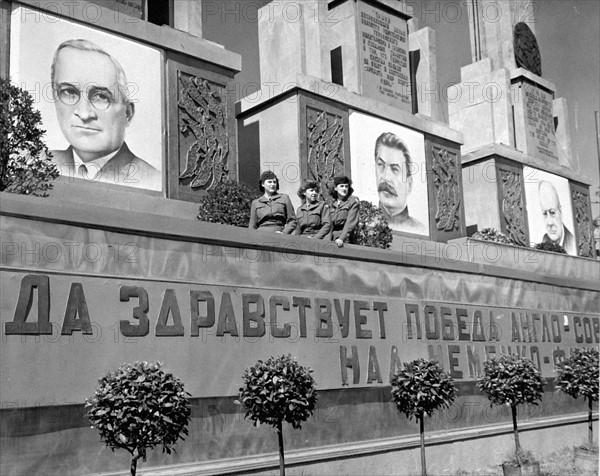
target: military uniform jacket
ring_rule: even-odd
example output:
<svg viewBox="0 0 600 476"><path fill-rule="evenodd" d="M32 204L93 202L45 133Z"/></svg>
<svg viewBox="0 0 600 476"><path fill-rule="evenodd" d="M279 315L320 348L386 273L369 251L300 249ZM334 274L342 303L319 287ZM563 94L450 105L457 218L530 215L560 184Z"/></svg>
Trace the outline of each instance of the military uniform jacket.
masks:
<svg viewBox="0 0 600 476"><path fill-rule="evenodd" d="M278 193L268 198L263 195L257 199L253 200L251 207L251 212L249 226L250 229L264 229L267 231L281 231L286 234L290 234L296 229L296 219L293 207L288 195Z"/></svg>
<svg viewBox="0 0 600 476"><path fill-rule="evenodd" d="M325 202L321 201L313 204L307 202L298 208L296 214L298 224L294 234L308 236L319 239L330 239L331 222L330 215L330 208Z"/></svg>
<svg viewBox="0 0 600 476"><path fill-rule="evenodd" d="M360 203L359 197L351 196L344 201L336 200L331 203L330 207L330 211L332 227L332 240L338 239L338 238L345 242L354 243L354 231L358 223Z"/></svg>

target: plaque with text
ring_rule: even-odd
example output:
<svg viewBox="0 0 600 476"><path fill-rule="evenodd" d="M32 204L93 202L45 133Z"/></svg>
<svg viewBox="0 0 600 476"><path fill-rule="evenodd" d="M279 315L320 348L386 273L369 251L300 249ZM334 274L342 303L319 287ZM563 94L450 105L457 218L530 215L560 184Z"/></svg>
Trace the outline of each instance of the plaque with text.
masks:
<svg viewBox="0 0 600 476"><path fill-rule="evenodd" d="M523 81L516 84L517 88L514 102L518 148L531 155L541 159L546 159L558 160L558 155L555 132L553 108L553 94L542 88L527 81ZM522 130L520 130L519 117L522 122Z"/></svg>
<svg viewBox="0 0 600 476"><path fill-rule="evenodd" d="M411 102L408 36L407 21L397 16L391 15L363 2L358 2L358 33L362 94L408 111L412 110Z"/></svg>

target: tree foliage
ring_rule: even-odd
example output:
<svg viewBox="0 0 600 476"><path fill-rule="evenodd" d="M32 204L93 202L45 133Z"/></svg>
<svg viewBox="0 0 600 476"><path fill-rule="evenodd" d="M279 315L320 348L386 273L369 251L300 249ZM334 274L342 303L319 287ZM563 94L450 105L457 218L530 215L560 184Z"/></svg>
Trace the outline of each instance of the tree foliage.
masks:
<svg viewBox="0 0 600 476"><path fill-rule="evenodd" d="M253 420L256 424L263 423L268 424L276 428L282 422L290 423L295 429L301 428L302 424L313 412L317 399L317 394L311 368L303 367L288 354L276 358L271 357L265 361L260 360L253 366L245 370L243 377L243 385L239 390L239 401L245 409L245 417Z"/></svg>
<svg viewBox="0 0 600 476"><path fill-rule="evenodd" d="M103 441L112 449L121 448L132 454L132 469L131 474L135 476L135 463L139 457L145 458L146 451L162 444L162 451L170 454L178 439L184 439L182 435L188 435L188 426L190 415L190 405L183 387L183 383L172 374L162 371L160 363L136 362L132 364L124 363L113 373L109 373L100 379L95 395L86 400L87 416L93 427L97 428Z"/></svg>
<svg viewBox="0 0 600 476"><path fill-rule="evenodd" d="M42 140L45 131L41 129L41 114L33 108L33 99L28 92L14 85L7 78L0 78L0 128L2 132L0 142L0 191L41 196L47 196L46 192L53 187L52 181L60 175L57 166L51 162L51 156L46 146Z"/></svg>
<svg viewBox="0 0 600 476"><path fill-rule="evenodd" d="M452 379L439 365L437 361L427 361L423 359L417 359L403 364L404 369L398 371L391 380L392 390L392 398L399 411L405 414L410 420L413 416L420 419L424 415L430 416L436 410L449 407L456 398L457 391Z"/></svg>
<svg viewBox="0 0 600 476"><path fill-rule="evenodd" d="M356 244L369 247L373 247L387 249L389 248L393 238L391 229L381 210L368 201L360 200L359 219L355 230L356 240Z"/></svg>
<svg viewBox="0 0 600 476"><path fill-rule="evenodd" d="M257 197L257 193L245 184L227 180L218 183L211 189L207 193L200 201L197 219L203 221L236 226L241 227L247 227L250 219L250 212L252 200Z"/></svg>
<svg viewBox="0 0 600 476"><path fill-rule="evenodd" d="M457 392L452 379L440 366L437 361L427 361L421 358L403 364L404 368L398 371L391 380L392 390L392 399L400 412L404 413L410 421L414 415L420 426L421 471L422 476L427 476L425 452L424 425L424 415L430 416L435 410L449 407L456 398Z"/></svg>
<svg viewBox="0 0 600 476"><path fill-rule="evenodd" d="M592 401L598 401L599 397L599 352L597 348L582 348L571 350L570 357L561 362L556 366L557 376L555 383L558 388L572 397L577 399L581 396Z"/></svg>
<svg viewBox="0 0 600 476"><path fill-rule="evenodd" d="M477 382L478 387L490 401L492 405L500 405L507 404L511 406L527 403L538 405L537 401L542 399L544 386L546 382L531 360L515 354L503 354L488 360L484 364L484 376Z"/></svg>
<svg viewBox="0 0 600 476"><path fill-rule="evenodd" d="M597 447L593 443L593 425L592 402L599 400L599 353L598 348L584 348L571 350L570 356L556 366L557 375L556 384L558 388L572 397L577 398L581 396L588 400L588 439L587 446L588 450L598 452Z"/></svg>
<svg viewBox="0 0 600 476"><path fill-rule="evenodd" d="M544 386L546 382L531 360L516 354L503 354L488 360L484 364L484 376L477 382L478 387L491 402L490 406L508 404L511 410L515 443L515 453L514 460L518 466L526 465L526 453L521 449L518 432L517 415L518 404L528 403L538 405L537 401L542 399Z"/></svg>

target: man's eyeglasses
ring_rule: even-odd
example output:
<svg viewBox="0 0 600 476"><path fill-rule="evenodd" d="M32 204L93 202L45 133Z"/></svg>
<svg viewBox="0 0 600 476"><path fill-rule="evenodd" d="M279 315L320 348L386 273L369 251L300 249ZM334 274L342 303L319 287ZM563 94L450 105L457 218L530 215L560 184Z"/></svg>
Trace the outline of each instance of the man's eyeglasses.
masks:
<svg viewBox="0 0 600 476"><path fill-rule="evenodd" d="M90 87L87 93L87 99L96 110L105 110L109 108L112 103L118 102L114 98L110 90L100 87ZM73 106L77 104L80 100L82 92L75 86L67 84L59 85L55 88L57 98L65 105Z"/></svg>

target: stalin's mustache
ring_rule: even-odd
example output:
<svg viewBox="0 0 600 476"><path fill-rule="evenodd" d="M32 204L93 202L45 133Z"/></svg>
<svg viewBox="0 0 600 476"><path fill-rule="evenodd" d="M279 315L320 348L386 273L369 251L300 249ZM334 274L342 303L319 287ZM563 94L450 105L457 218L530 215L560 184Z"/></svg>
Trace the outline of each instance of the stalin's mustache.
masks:
<svg viewBox="0 0 600 476"><path fill-rule="evenodd" d="M378 192L386 192L390 194L390 195L397 196L397 194L395 190L391 185L386 182L380 182L378 186Z"/></svg>

